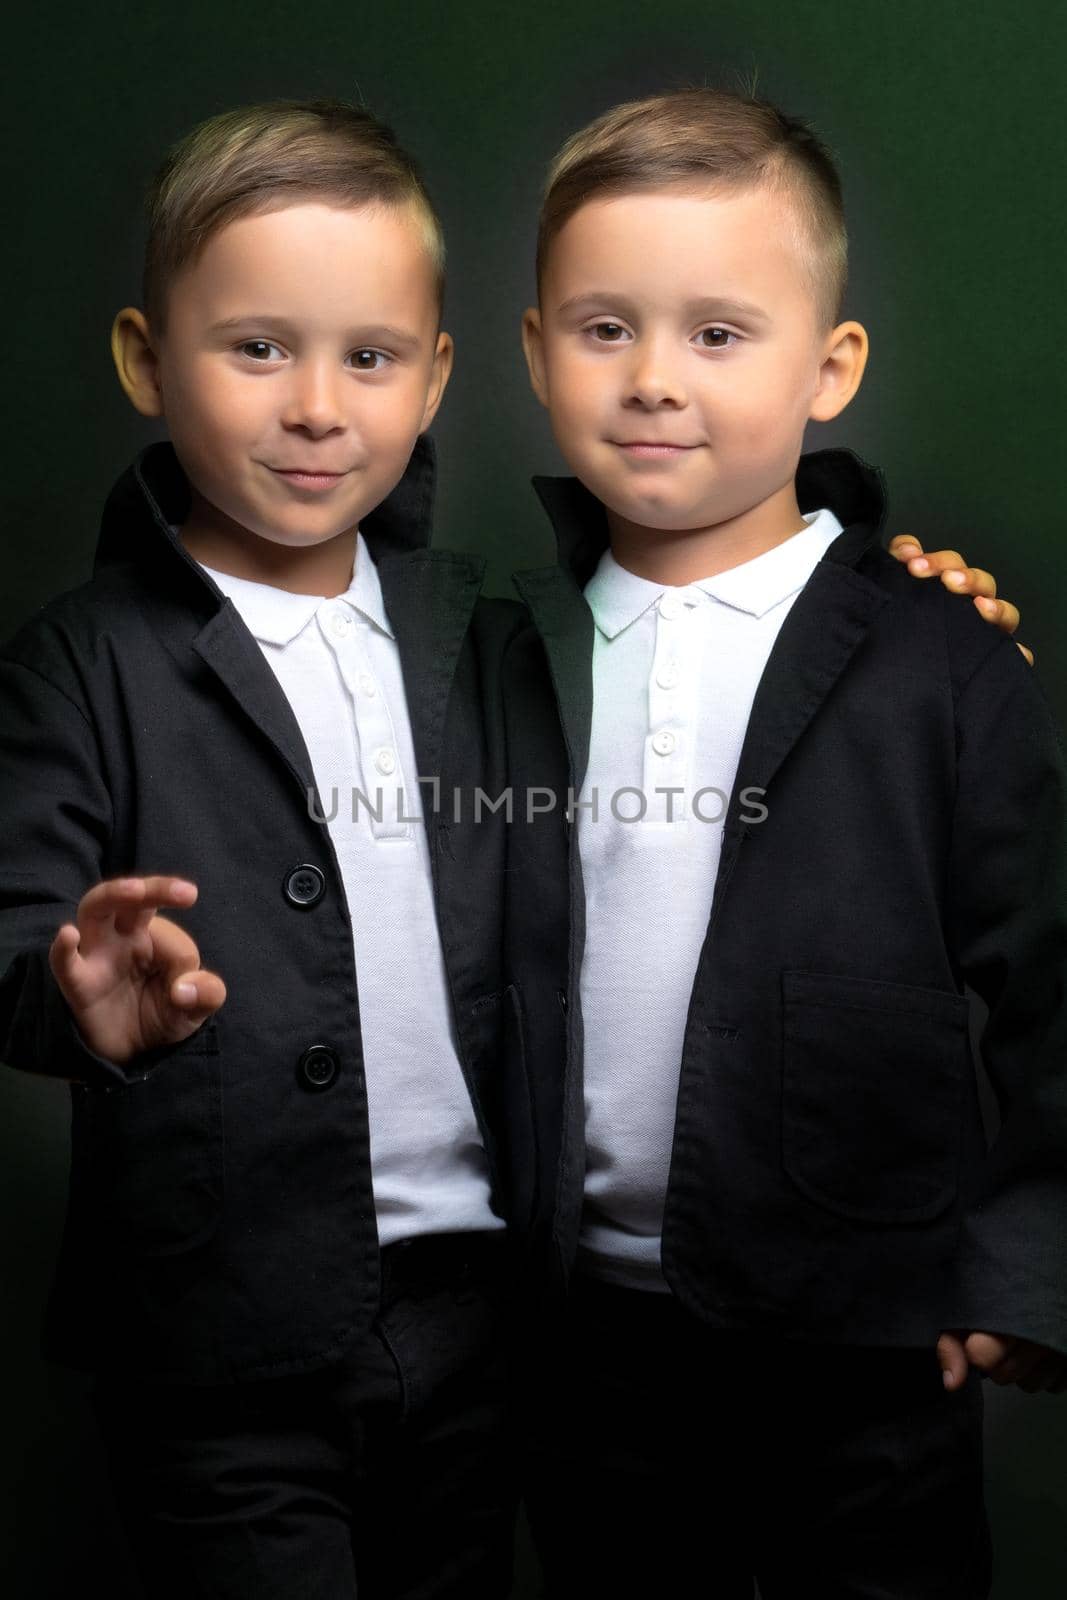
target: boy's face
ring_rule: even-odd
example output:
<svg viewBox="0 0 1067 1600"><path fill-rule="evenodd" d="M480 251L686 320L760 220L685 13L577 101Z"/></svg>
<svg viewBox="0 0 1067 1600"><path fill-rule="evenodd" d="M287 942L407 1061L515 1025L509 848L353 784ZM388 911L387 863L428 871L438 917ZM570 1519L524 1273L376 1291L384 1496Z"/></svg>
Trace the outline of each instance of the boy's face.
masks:
<svg viewBox="0 0 1067 1600"><path fill-rule="evenodd" d="M439 333L433 268L417 218L408 208L371 206L353 209L308 202L234 220L212 236L196 261L176 276L168 291L166 332L155 344L154 385L177 454L216 531L229 527L235 541L248 532L297 552L350 531L399 481L418 435L430 424L449 373L452 341Z"/></svg>
<svg viewBox="0 0 1067 1600"><path fill-rule="evenodd" d="M569 218L551 245L540 293L541 306L524 317L524 341L535 390L548 408L556 440L571 469L616 516L637 527L658 530L702 529L742 516L792 482L808 417L834 415L846 401L832 354L842 330L821 327L789 200L766 187L718 193L671 188L590 201Z"/></svg>

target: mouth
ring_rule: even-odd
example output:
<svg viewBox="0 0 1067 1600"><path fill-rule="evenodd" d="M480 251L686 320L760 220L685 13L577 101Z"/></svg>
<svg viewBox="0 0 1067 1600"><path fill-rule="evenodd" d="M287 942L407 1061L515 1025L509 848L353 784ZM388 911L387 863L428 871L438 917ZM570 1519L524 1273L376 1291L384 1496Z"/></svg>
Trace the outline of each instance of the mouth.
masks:
<svg viewBox="0 0 1067 1600"><path fill-rule="evenodd" d="M270 466L269 470L276 476L296 487L315 490L324 490L334 487L347 473L342 471L330 472L300 468L281 468Z"/></svg>
<svg viewBox="0 0 1067 1600"><path fill-rule="evenodd" d="M642 459L664 459L680 456L701 447L696 444L688 444L666 441L610 441L618 448L631 457Z"/></svg>

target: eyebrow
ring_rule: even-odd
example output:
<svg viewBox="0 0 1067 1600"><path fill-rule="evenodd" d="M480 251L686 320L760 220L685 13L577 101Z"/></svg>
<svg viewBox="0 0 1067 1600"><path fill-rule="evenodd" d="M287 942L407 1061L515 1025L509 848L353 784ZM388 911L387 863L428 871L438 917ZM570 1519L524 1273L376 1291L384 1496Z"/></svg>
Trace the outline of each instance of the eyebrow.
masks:
<svg viewBox="0 0 1067 1600"><path fill-rule="evenodd" d="M232 332L240 328L253 327L282 335L292 335L295 326L285 318L269 314L249 313L223 319L211 325L207 332L212 335ZM349 334L350 340L355 344L378 342L390 343L412 350L420 349L421 341L417 335L391 325L361 325Z"/></svg>
<svg viewBox="0 0 1067 1600"><path fill-rule="evenodd" d="M687 317L713 316L726 316L766 324L770 319L765 311L753 303L723 296L707 296L686 302L683 309ZM632 317L637 311L637 303L626 296L610 290L598 290L580 294L563 301L557 308L557 315L568 315L602 308L607 304L614 305Z"/></svg>

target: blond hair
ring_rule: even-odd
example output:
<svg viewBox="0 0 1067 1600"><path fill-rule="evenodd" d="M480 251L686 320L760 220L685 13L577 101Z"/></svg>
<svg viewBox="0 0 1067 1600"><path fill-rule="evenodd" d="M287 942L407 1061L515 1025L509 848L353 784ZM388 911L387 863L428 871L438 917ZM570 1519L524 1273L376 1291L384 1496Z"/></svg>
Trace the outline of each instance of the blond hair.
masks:
<svg viewBox="0 0 1067 1600"><path fill-rule="evenodd" d="M443 298L445 249L441 226L413 159L400 147L392 130L364 110L338 100L278 100L227 110L200 123L170 149L146 196L147 230L143 277L143 304L150 327L161 335L165 328L167 287L182 267L194 261L216 231L237 218L316 198L341 206L410 206L421 226L434 271L439 312Z"/></svg>
<svg viewBox="0 0 1067 1600"><path fill-rule="evenodd" d="M540 288L551 244L574 212L591 200L664 187L728 190L770 185L787 194L793 207L797 236L821 322L829 328L839 320L847 280L847 238L840 181L831 155L809 127L759 99L725 90L703 87L660 94L615 106L566 141L549 168L539 222L536 269Z"/></svg>

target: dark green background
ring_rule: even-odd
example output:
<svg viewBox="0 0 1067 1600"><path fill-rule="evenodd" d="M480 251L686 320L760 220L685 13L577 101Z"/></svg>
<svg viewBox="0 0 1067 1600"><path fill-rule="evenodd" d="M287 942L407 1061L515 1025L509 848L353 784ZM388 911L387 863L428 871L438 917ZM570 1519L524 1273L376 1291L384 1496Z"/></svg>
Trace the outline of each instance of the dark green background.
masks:
<svg viewBox="0 0 1067 1600"><path fill-rule="evenodd" d="M912 530L991 569L1025 614L1022 630L1062 725L1067 704L1067 649L1058 613L1063 579L1063 173L1067 169L1061 84L1067 29L1059 4L843 3L839 0L629 6L584 0L517 8L484 4L243 4L224 17L201 0L164 13L132 6L39 8L11 35L4 264L6 467L2 480L5 577L0 632L6 635L37 603L87 575L102 496L151 432L125 401L112 372L106 339L114 311L139 297L140 196L166 146L197 120L236 103L278 96L340 95L365 101L419 154L449 234L450 274L446 324L457 340L457 369L436 430L441 451L440 540L489 554L496 592L506 592L509 570L549 558L552 544L526 483L532 470L560 470L542 414L527 391L518 338L519 311L531 298L534 224L542 167L563 136L615 100L689 82L733 83L757 73L759 91L813 121L839 157L851 219L853 274L848 312L867 323L873 348L864 389L845 417L810 442L847 442L888 472L892 531ZM66 1596L88 1577L113 1573L115 1600L129 1591L81 1378L41 1365L36 1350L39 1311L49 1279L65 1194L67 1102L65 1086L0 1074L4 1421L3 1592L14 1597ZM988 1479L998 1556L997 1600L1058 1600L1067 1589L1063 1523L1067 1402L990 1390Z"/></svg>

